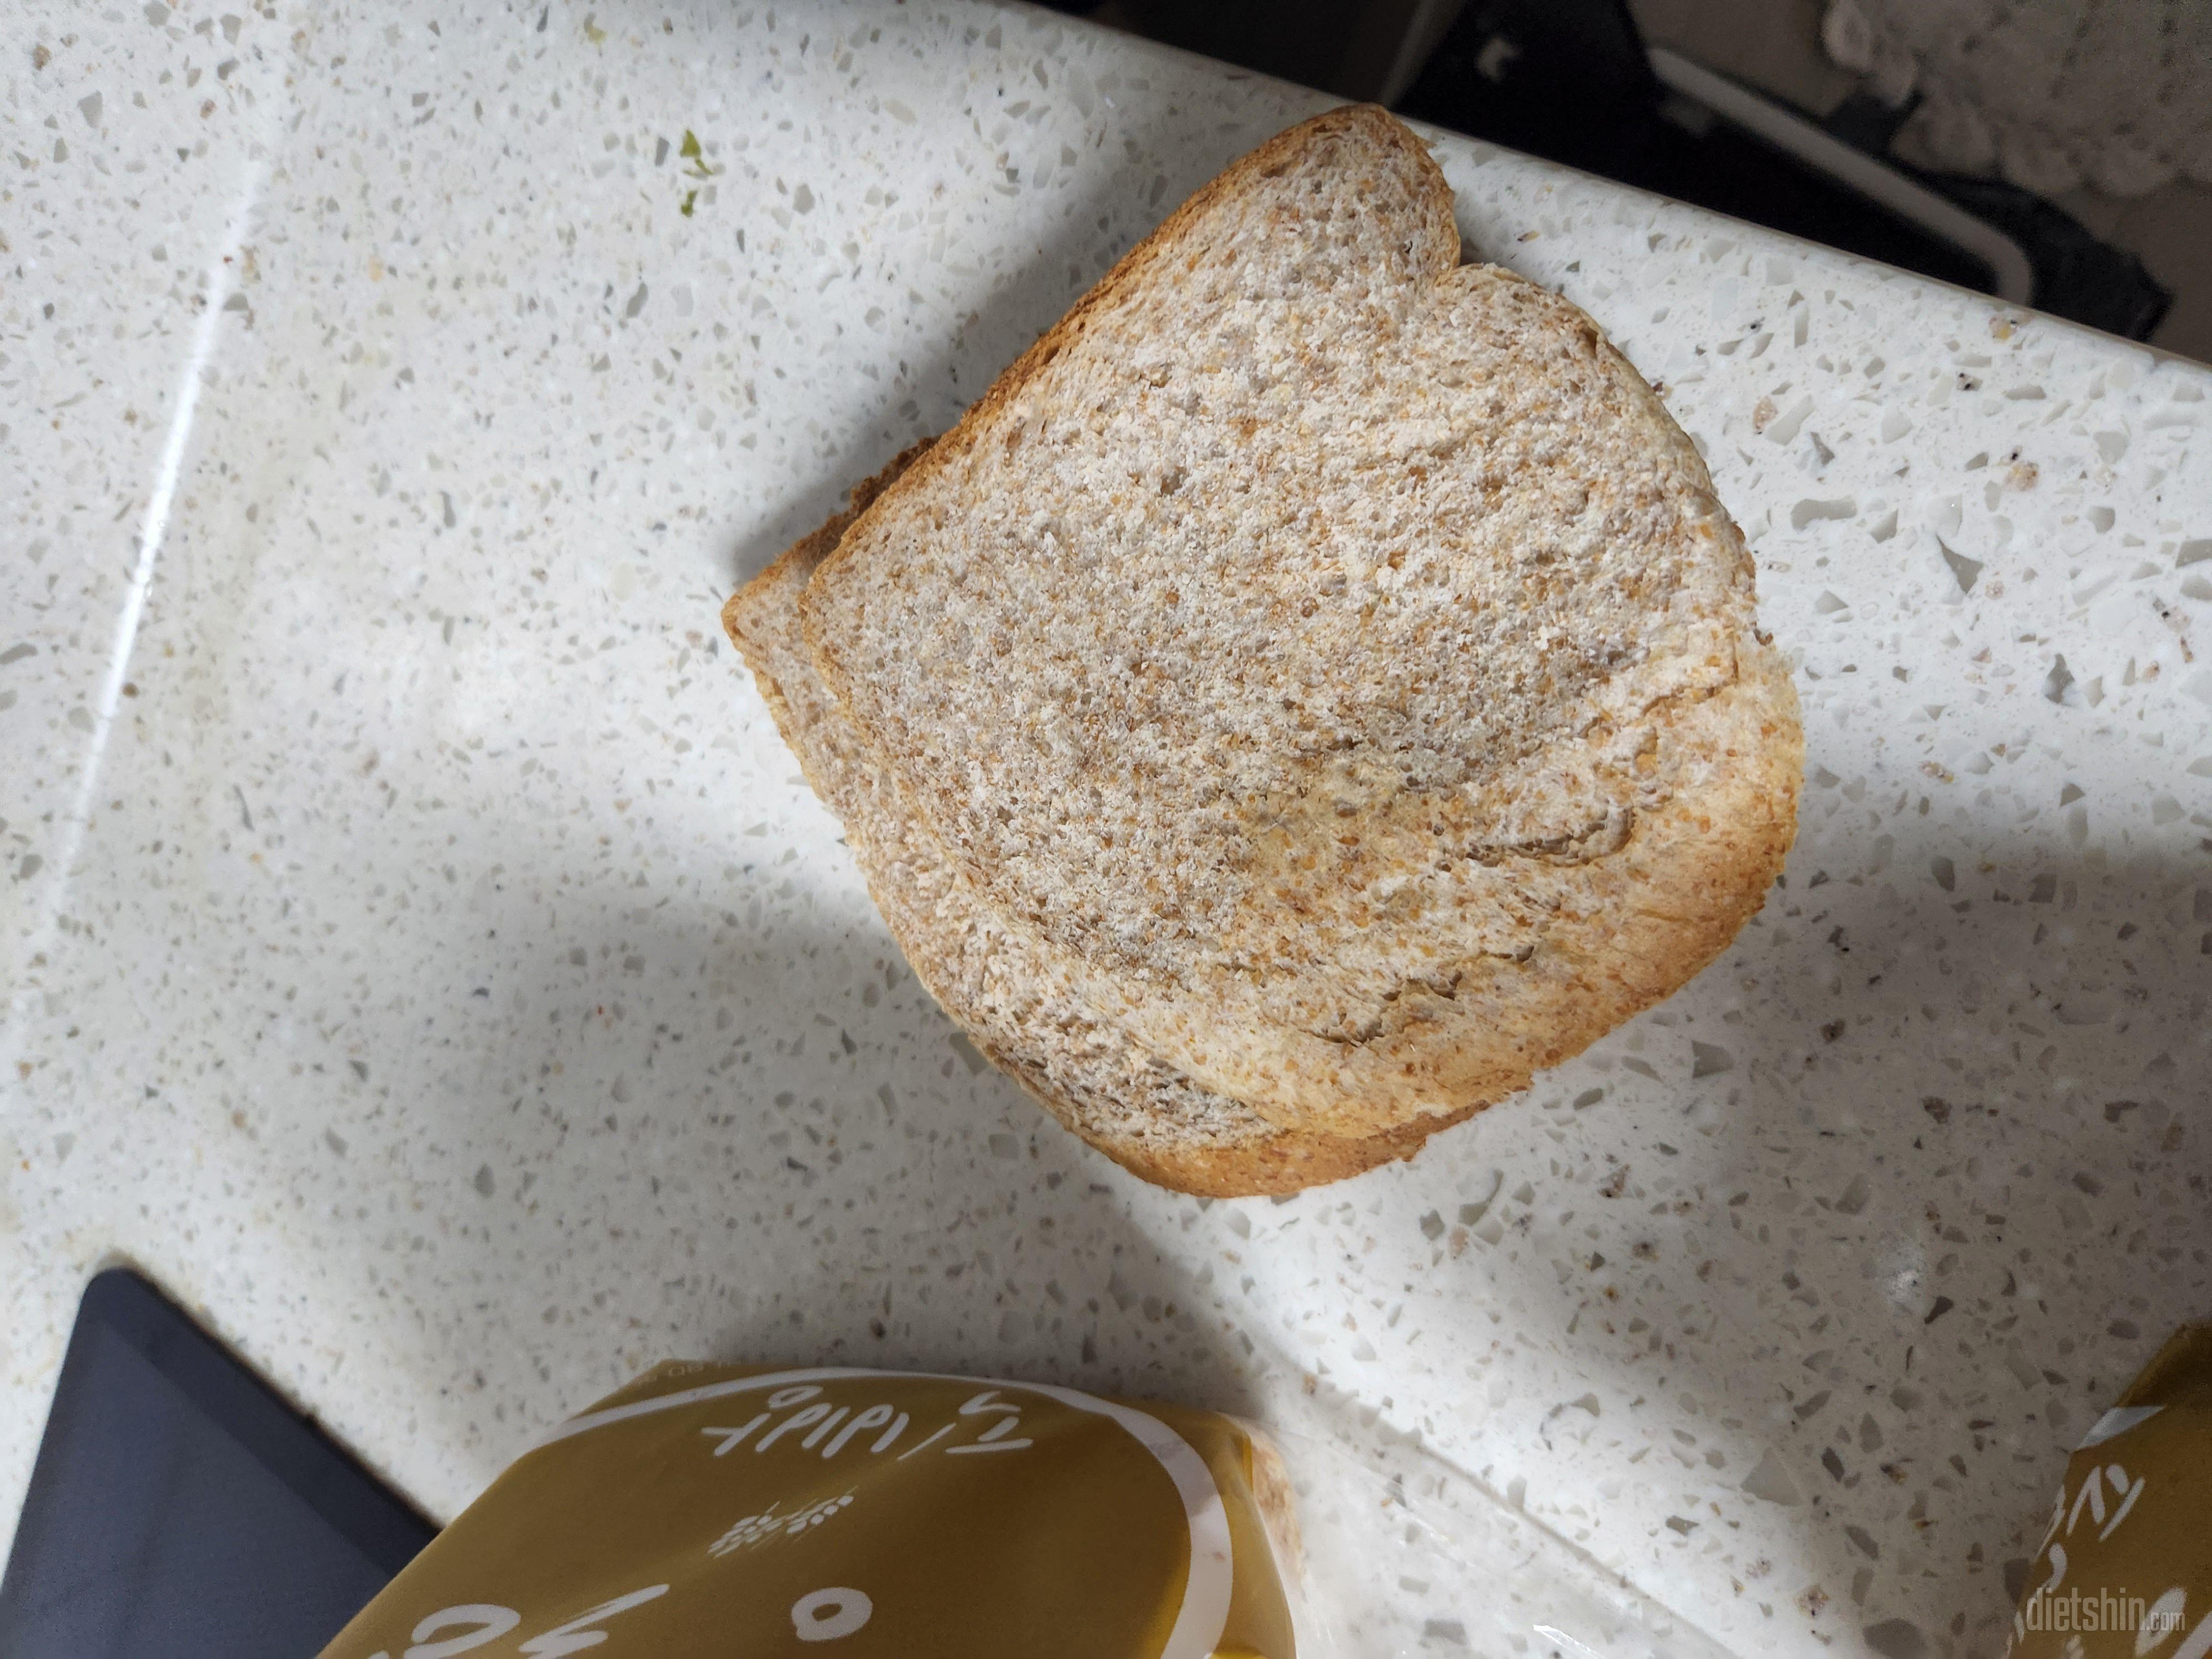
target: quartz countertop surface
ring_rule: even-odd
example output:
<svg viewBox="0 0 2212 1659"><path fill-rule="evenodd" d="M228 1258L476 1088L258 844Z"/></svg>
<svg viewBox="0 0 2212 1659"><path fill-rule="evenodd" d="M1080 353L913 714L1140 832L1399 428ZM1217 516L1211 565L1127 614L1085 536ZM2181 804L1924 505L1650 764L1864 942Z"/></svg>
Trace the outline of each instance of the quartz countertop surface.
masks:
<svg viewBox="0 0 2212 1659"><path fill-rule="evenodd" d="M957 4L21 0L0 23L0 957L10 997L0 1045L0 1509L13 1516L82 1281L103 1262L137 1261L430 1512L450 1516L539 1430L665 1356L930 1365L1271 1411L1319 1389L1408 1433L1739 1652L1992 1653L2071 1444L2174 1324L2212 1311L2212 1129L2201 1111L2212 1018L2212 374L2136 347L1471 142L1437 138L1470 247L1576 300L1662 389L1757 550L1763 619L1796 666L1808 749L1801 838L1763 915L1689 988L1404 1164L1289 1200L1205 1202L1145 1188L1060 1132L964 1044L913 979L716 623L721 599L900 447L947 423L1109 264L1219 167L1327 100L1041 12Z"/></svg>

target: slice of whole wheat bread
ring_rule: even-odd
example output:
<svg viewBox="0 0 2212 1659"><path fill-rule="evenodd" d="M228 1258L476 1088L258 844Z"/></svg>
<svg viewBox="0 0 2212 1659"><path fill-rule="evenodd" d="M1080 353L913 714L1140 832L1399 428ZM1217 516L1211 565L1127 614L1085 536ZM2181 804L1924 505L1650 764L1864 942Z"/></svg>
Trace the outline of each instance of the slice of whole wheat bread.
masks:
<svg viewBox="0 0 2212 1659"><path fill-rule="evenodd" d="M1573 305L1502 270L1461 264L1448 185L1413 133L1379 109L1350 107L1295 127L1227 170L1131 253L849 530L799 597L806 642L874 768L987 915L1050 942L1075 1000L1188 1079L1284 1127L1357 1137L1459 1116L1508 1093L1693 975L1758 908L1793 836L1802 743L1788 670L1755 628L1752 561L1694 449L1644 381Z"/></svg>
<svg viewBox="0 0 2212 1659"><path fill-rule="evenodd" d="M902 806L895 781L876 766L819 676L800 635L799 600L815 569L856 519L927 446L916 446L852 492L850 507L787 550L724 606L724 627L747 661L775 721L823 802L839 817L878 905L919 978L984 1054L1020 1081L1060 1122L1143 1178L1212 1197L1290 1191L1343 1177L1414 1150L1435 1125L1425 1123L1359 1139L1275 1125L1242 1103L1212 1093L1155 1059L1068 988L1058 951L1033 931L1005 926L978 903L973 886Z"/></svg>

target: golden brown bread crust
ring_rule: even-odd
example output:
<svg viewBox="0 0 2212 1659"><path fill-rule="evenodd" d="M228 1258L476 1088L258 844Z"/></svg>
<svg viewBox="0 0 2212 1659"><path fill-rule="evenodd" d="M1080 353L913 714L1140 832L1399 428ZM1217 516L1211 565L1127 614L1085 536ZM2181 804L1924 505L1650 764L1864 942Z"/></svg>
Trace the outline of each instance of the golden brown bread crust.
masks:
<svg viewBox="0 0 2212 1659"><path fill-rule="evenodd" d="M1759 906L1793 838L1802 744L1788 672L1752 624L1752 562L1693 449L1643 381L1575 307L1504 271L1459 266L1449 189L1416 138L1380 110L1339 110L1273 139L1194 196L1039 341L830 554L801 601L808 645L864 744L941 854L975 884L983 911L1056 945L1063 984L1101 1018L1212 1093L1239 1101L1286 1130L1328 1129L1346 1139L1432 1130L1501 1097L1684 982L1720 951ZM1504 732L1503 753L1527 734L1470 716L1468 738L1427 755L1422 720L1394 752L1357 731L1231 799L1214 864L1194 848L1192 809L1120 820L1091 814L1056 852L1054 812L1098 774L1088 760L1024 797L989 745L1030 741L1051 708L1005 726L939 715L933 727L896 672L933 698L966 670L1024 687L1043 661L1001 591L1011 569L968 558L969 516L1019 497L1003 456L1069 441L1051 422L1105 405L1122 361L1084 356L1149 289L1210 280L1198 227L1293 173L1326 144L1351 148L1381 180L1357 210L1395 216L1374 287L1419 289L1420 356L1521 397L1507 440L1559 405L1603 422L1605 446L1573 465L1530 534L1603 531L1562 578L1512 569L1474 609L1511 618L1518 598L1554 599L1619 548L1604 594L1621 619L1591 629L1622 666L1559 702L1561 725L1526 736L1524 765L1491 766L1481 743ZM977 618L965 659L877 623L876 612L951 614L946 570L984 590L957 596ZM1511 502L1559 485L1561 454L1500 444L1519 461L1493 492ZM1168 619L1200 577L1195 561L1130 600L1151 619ZM1300 451L1321 473L1360 434L1340 425ZM1295 227L1291 207L1267 207L1239 236ZM1080 503L1097 515L1120 507L1120 495L1098 489ZM1133 345L1170 356L1185 343L1140 335ZM1234 766L1237 729L1207 730ZM885 639L912 645L921 668L895 661ZM1401 935L1370 948L1369 917ZM1049 766L1051 742L1036 741L1022 759ZM1160 478L1160 495L1183 488L1179 465ZM1401 708L1435 690L1419 684L1398 691ZM1117 671L1142 680L1142 651ZM1464 775L1431 776L1457 756ZM1387 676L1388 653L1361 671Z"/></svg>
<svg viewBox="0 0 2212 1659"><path fill-rule="evenodd" d="M819 798L839 817L874 898L918 977L988 1058L1016 1078L1059 1121L1144 1180L1210 1197L1286 1193L1343 1178L1414 1151L1437 1124L1407 1125L1361 1139L1274 1125L1242 1103L1213 1096L1159 1064L1056 984L1053 949L1042 939L998 926L976 903L970 886L900 811L894 783L878 771L814 671L798 636L798 599L819 563L886 487L928 447L914 447L852 491L850 506L788 550L724 605L723 626L750 665L766 703Z"/></svg>

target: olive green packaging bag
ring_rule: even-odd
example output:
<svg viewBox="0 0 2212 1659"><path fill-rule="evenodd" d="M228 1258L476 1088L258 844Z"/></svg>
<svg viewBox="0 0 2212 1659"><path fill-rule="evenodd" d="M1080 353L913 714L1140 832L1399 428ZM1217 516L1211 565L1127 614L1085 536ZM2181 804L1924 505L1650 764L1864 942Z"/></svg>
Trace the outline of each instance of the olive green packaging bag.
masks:
<svg viewBox="0 0 2212 1659"><path fill-rule="evenodd" d="M809 1653L843 1659L994 1659L1048 1652L1072 1659L1291 1659L1291 1620L1264 1510L1287 1541L1282 1481L1265 1441L1215 1413L1115 1401L1057 1387L862 1370L719 1367L672 1363L562 1424L506 1471L325 1649L325 1659L449 1659L473 1652L539 1659L586 1650L674 1659Z"/></svg>
<svg viewBox="0 0 2212 1659"><path fill-rule="evenodd" d="M2212 1324L2185 1327L2171 1339L2075 1451L2014 1621L2012 1654L2026 1659L2200 1659L2212 1652Z"/></svg>

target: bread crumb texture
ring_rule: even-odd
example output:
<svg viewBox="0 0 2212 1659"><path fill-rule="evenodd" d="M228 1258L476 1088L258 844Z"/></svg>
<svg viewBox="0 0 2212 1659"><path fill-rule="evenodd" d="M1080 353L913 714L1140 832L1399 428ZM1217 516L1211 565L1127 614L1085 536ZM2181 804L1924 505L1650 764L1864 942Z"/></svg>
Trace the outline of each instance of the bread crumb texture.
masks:
<svg viewBox="0 0 2212 1659"><path fill-rule="evenodd" d="M1070 987L1071 959L1034 929L1002 923L982 905L975 887L906 810L894 778L876 762L821 678L799 633L799 600L814 571L855 519L927 446L915 447L853 492L849 508L794 545L724 607L723 624L752 669L771 712L817 793L840 818L879 908L919 978L984 1054L1022 1083L1061 1123L1138 1175L1158 1183L1211 1196L1285 1193L1343 1177L1414 1151L1434 1126L1426 1121L1358 1138L1271 1122L1242 1102L1215 1094L1146 1052L1126 1029L1103 1017Z"/></svg>

